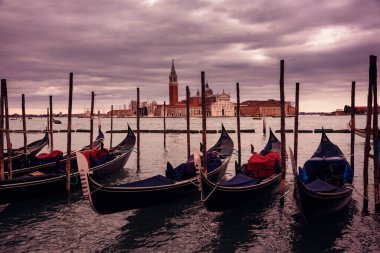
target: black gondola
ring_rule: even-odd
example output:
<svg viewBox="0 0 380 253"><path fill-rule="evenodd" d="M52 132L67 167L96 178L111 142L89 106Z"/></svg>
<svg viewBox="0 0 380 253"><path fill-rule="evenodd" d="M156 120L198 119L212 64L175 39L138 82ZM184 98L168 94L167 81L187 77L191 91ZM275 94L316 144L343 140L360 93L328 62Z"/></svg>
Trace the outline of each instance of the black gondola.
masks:
<svg viewBox="0 0 380 253"><path fill-rule="evenodd" d="M183 199L197 193L198 188L194 165L192 156L188 159L188 163L178 166L175 170L187 165L191 166L193 173L190 178L176 181L164 176L160 175L126 184L122 184L111 186L105 186L98 183L89 175L88 170L87 163L85 163L84 157L78 154L78 165L81 176L82 188L84 195L89 197L90 202L94 210L100 214L107 214L161 204ZM207 151L208 156L217 155L220 165L214 168L208 163L209 168L214 169L208 173L217 181L224 176L226 170L233 151L233 141L222 126L222 133L217 143Z"/></svg>
<svg viewBox="0 0 380 253"><path fill-rule="evenodd" d="M331 142L323 130L320 144L318 148L310 159L305 163L303 168L296 169L294 165L294 156L290 149L290 156L292 160L293 171L295 180L295 194L296 202L304 218L313 218L329 214L335 213L347 207L351 200L352 194L352 189L353 171L351 167L339 147Z"/></svg>
<svg viewBox="0 0 380 253"><path fill-rule="evenodd" d="M16 177L11 180L4 180L0 181L0 204L2 204L41 196L58 192L64 192L66 181L65 168L62 168L63 170L47 173L31 173L27 175ZM124 140L117 146L110 150L109 155L106 159L99 161L99 164L92 164L90 170L98 177L102 177L106 175L114 172L124 167L128 160L135 144L136 138L132 130L128 126L128 134ZM72 164L71 182L78 182L79 174L76 167L76 162ZM73 187L77 186L81 184L74 184Z"/></svg>
<svg viewBox="0 0 380 253"><path fill-rule="evenodd" d="M29 155L28 160L18 163L18 167L13 165L13 169L12 176L19 176L27 174L36 171L47 173L52 172L50 171L58 166L64 166L66 163L66 155L62 157L58 162L57 160L51 161L40 161L36 159L36 155L42 148L39 151ZM99 148L104 140L104 134L99 127L99 131L98 135L92 144L92 148ZM71 159L75 161L75 157L76 151L82 151L90 149L90 145L86 145L80 149L76 150L71 153ZM48 133L44 138L48 139ZM5 171L5 176L9 175ZM16 164L13 162L12 160L12 164Z"/></svg>
<svg viewBox="0 0 380 253"><path fill-rule="evenodd" d="M34 156L42 150L49 142L49 140L48 133L46 133L44 137L41 139L33 142L27 145L27 154L25 155L24 151L24 147L16 148L18 149L13 149L11 153L12 157L12 163L13 173L18 168L23 166L27 163L27 159L31 156ZM8 166L8 155L6 152L4 155L4 167L7 168ZM5 175L7 175L7 172L5 172Z"/></svg>
<svg viewBox="0 0 380 253"><path fill-rule="evenodd" d="M217 211L224 210L255 203L266 198L277 191L281 178L281 174L282 170L277 159L276 164L276 170L274 174L268 177L260 179L247 175L246 171L247 165L246 163L239 168L237 168L235 176L228 180L214 181L210 180L208 175L205 174L200 168L202 201L204 202L206 208L211 211ZM276 152L279 158L280 152L280 142L273 133L274 132L270 131L270 136L266 145L260 154L264 155L272 152Z"/></svg>

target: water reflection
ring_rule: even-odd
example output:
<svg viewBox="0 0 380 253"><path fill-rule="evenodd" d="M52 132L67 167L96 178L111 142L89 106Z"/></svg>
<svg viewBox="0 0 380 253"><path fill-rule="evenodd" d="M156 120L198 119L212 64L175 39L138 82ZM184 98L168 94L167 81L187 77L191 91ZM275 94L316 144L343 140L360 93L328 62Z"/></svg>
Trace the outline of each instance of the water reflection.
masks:
<svg viewBox="0 0 380 253"><path fill-rule="evenodd" d="M248 251L256 243L257 235L261 231L267 228L268 224L265 218L269 209L270 209L274 202L273 197L272 199L268 199L261 202L230 210L224 212L215 219L219 224L218 236L212 241L214 252L223 252Z"/></svg>
<svg viewBox="0 0 380 253"><path fill-rule="evenodd" d="M180 219L184 214L184 210L193 205L198 196L194 196L178 202L163 205L155 206L139 209L132 215L126 218L127 223L121 227L120 234L116 236L115 241L110 245L105 246L101 251L102 252L129 251L141 249L154 249L167 246L166 244L172 239L177 230L179 230L183 225L172 221Z"/></svg>
<svg viewBox="0 0 380 253"><path fill-rule="evenodd" d="M316 219L306 221L295 214L295 222L292 224L293 236L292 248L294 252L342 252L344 249L337 247L337 240L342 238L344 234L344 230L351 226L353 221L353 216L359 212L354 201L352 201L348 209L327 217L320 217Z"/></svg>

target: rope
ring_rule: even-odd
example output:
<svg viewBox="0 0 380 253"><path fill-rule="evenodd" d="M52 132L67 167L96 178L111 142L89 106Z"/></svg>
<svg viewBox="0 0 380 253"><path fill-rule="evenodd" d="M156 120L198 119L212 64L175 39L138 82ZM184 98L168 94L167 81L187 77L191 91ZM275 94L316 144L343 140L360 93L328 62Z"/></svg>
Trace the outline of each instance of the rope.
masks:
<svg viewBox="0 0 380 253"><path fill-rule="evenodd" d="M369 199L359 192L354 186L354 185L350 186L345 186L348 188L352 189L359 195L368 201L369 201Z"/></svg>
<svg viewBox="0 0 380 253"><path fill-rule="evenodd" d="M73 185L74 186L78 184L78 180L77 175L71 175L75 178L75 182L73 184L71 180L70 181L70 185ZM61 174L66 180L67 182L68 180L66 174Z"/></svg>
<svg viewBox="0 0 380 253"><path fill-rule="evenodd" d="M290 189L284 193L280 198L283 198L292 190Z"/></svg>
<svg viewBox="0 0 380 253"><path fill-rule="evenodd" d="M203 198L201 199L203 203L204 202L207 201L207 200L212 194L215 190L221 181L217 182L215 186L208 196L205 198ZM202 193L201 197L203 195Z"/></svg>

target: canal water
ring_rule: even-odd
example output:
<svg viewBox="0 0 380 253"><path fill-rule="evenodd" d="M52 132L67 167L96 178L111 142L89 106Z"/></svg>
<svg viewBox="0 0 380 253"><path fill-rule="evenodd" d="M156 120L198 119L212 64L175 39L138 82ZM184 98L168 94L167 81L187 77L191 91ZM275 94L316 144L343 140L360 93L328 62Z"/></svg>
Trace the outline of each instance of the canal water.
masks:
<svg viewBox="0 0 380 253"><path fill-rule="evenodd" d="M77 251L82 252L281 252L380 252L380 217L373 212L373 166L371 160L370 171L370 213L362 213L362 197L354 192L352 201L347 211L338 216L321 218L317 221L305 222L300 218L293 197L293 177L289 163L286 178L287 187L291 192L285 196L285 206L280 206L280 196L275 196L259 205L222 212L208 212L203 206L198 196L178 202L102 216L95 213L79 190L73 192L69 199L63 193L0 206L0 252L28 252L32 251L57 252ZM164 175L167 161L176 166L186 160L186 134L168 134L166 150L163 146L163 134L145 133L141 135L141 171L137 173L135 152L123 170L103 180L105 184L134 181L158 174ZM242 161L247 161L250 155L250 143L259 151L265 144L267 138L262 135L262 121L246 117L241 119L241 129L255 129L257 133L242 133ZM350 117L300 116L300 129L311 130L318 128L346 129ZM299 138L299 165L303 164L314 152L320 141L321 134L300 133ZM357 136L355 148L355 186L359 193L363 193L362 175L364 146L364 139ZM329 137L349 158L350 148L350 135L346 133L330 133ZM236 129L236 118L209 118L207 122L208 129L221 129L222 122L227 129ZM163 119L142 118L141 129L163 129ZM73 133L72 148L78 148L89 143L89 133ZM135 130L136 119L118 118L114 120L114 129L126 129L128 123ZM167 129L186 129L186 120L182 118L172 119L168 118ZM66 150L66 133L57 133L54 137L54 149ZM27 129L45 129L46 119L35 118L27 120ZM75 119L73 121L73 129L89 129L89 119ZM280 129L280 118L267 118L267 127L276 130ZM201 134L191 134L191 146L198 149L201 139ZM12 134L13 147L22 146L22 134ZM201 130L201 118L191 119L191 129ZM208 134L207 139L208 147L217 141L219 134ZM110 119L100 119L103 131L110 130ZM228 168L226 177L234 176L234 156ZM11 123L11 129L21 129L21 122L14 119ZM365 116L357 116L357 127L364 127ZM286 129L293 129L294 118L286 118ZM57 130L66 128L67 119L61 118L62 125L53 125ZM29 142L41 138L43 134L28 134ZM293 146L293 134L286 134L287 146ZM125 134L114 134L114 145L122 140ZM106 134L105 146L109 146L110 134ZM237 136L233 132L231 135L237 148ZM131 201L126 198L119 201Z"/></svg>

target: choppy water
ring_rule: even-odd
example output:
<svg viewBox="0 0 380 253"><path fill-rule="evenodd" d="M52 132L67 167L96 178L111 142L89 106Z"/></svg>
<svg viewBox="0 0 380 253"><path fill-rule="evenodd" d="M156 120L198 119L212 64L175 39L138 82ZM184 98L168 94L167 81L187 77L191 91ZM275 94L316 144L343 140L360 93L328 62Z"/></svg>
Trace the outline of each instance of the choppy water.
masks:
<svg viewBox="0 0 380 253"><path fill-rule="evenodd" d="M223 212L207 212L197 196L180 202L103 216L94 213L87 201L82 198L80 191L75 191L69 200L64 194L56 195L0 206L0 252L52 251L129 252L332 252L380 252L379 239L380 217L373 213L372 180L373 168L371 163L370 172L370 214L361 213L362 199L358 194L353 193L353 200L347 212L338 217L306 223L299 218L292 194L286 195L284 208L280 207L279 196L257 206ZM125 182L148 177L155 174L164 174L167 160L177 165L186 160L186 134L167 134L167 148L163 149L163 134L141 134L141 172L136 174L136 154L132 155L126 167L119 173L108 178L105 183ZM255 128L257 133L242 133L243 161L249 158L249 145L253 143L257 150L261 149L266 142L266 138L262 135L262 122L242 117L242 129ZM301 116L300 121L300 129L328 128L345 129L349 117ZM299 164L305 162L316 149L320 139L320 134L299 134ZM362 173L364 146L364 139L356 136L355 169L355 187L362 193ZM329 134L330 139L341 147L343 152L349 156L350 144L350 134ZM221 122L229 129L235 129L236 118L210 118L208 122L208 129L220 129ZM162 119L141 119L141 129L162 129ZM89 133L73 133L73 148L78 148L89 142ZM167 119L167 128L176 129L186 129L186 119ZM126 129L127 122L134 128L136 119L115 119L115 129ZM45 119L28 119L28 129L42 129L46 123ZM55 136L55 148L65 150L66 134L58 132ZM89 128L89 119L74 119L74 129ZM280 118L267 118L267 126L279 130ZM198 148L201 138L201 134L191 134L192 147ZM22 135L13 133L12 138L14 147L21 146ZM287 188L293 189L293 177L289 166L287 174ZM192 119L191 128L201 130L201 119ZM208 145L214 144L219 134L208 134ZM21 121L11 121L11 129L21 129ZM366 119L360 115L357 119L358 127L363 127ZM103 130L109 130L109 119L102 119ZM114 134L114 145L123 138L125 134ZM287 134L287 145L293 146L293 134ZM42 134L29 134L29 141L41 138ZM226 176L232 176L235 171L231 162ZM292 128L294 119L286 118L287 128ZM58 129L66 129L66 119L62 119L63 125L54 125ZM106 146L109 146L109 134L106 134ZM236 134L230 134L236 143Z"/></svg>

